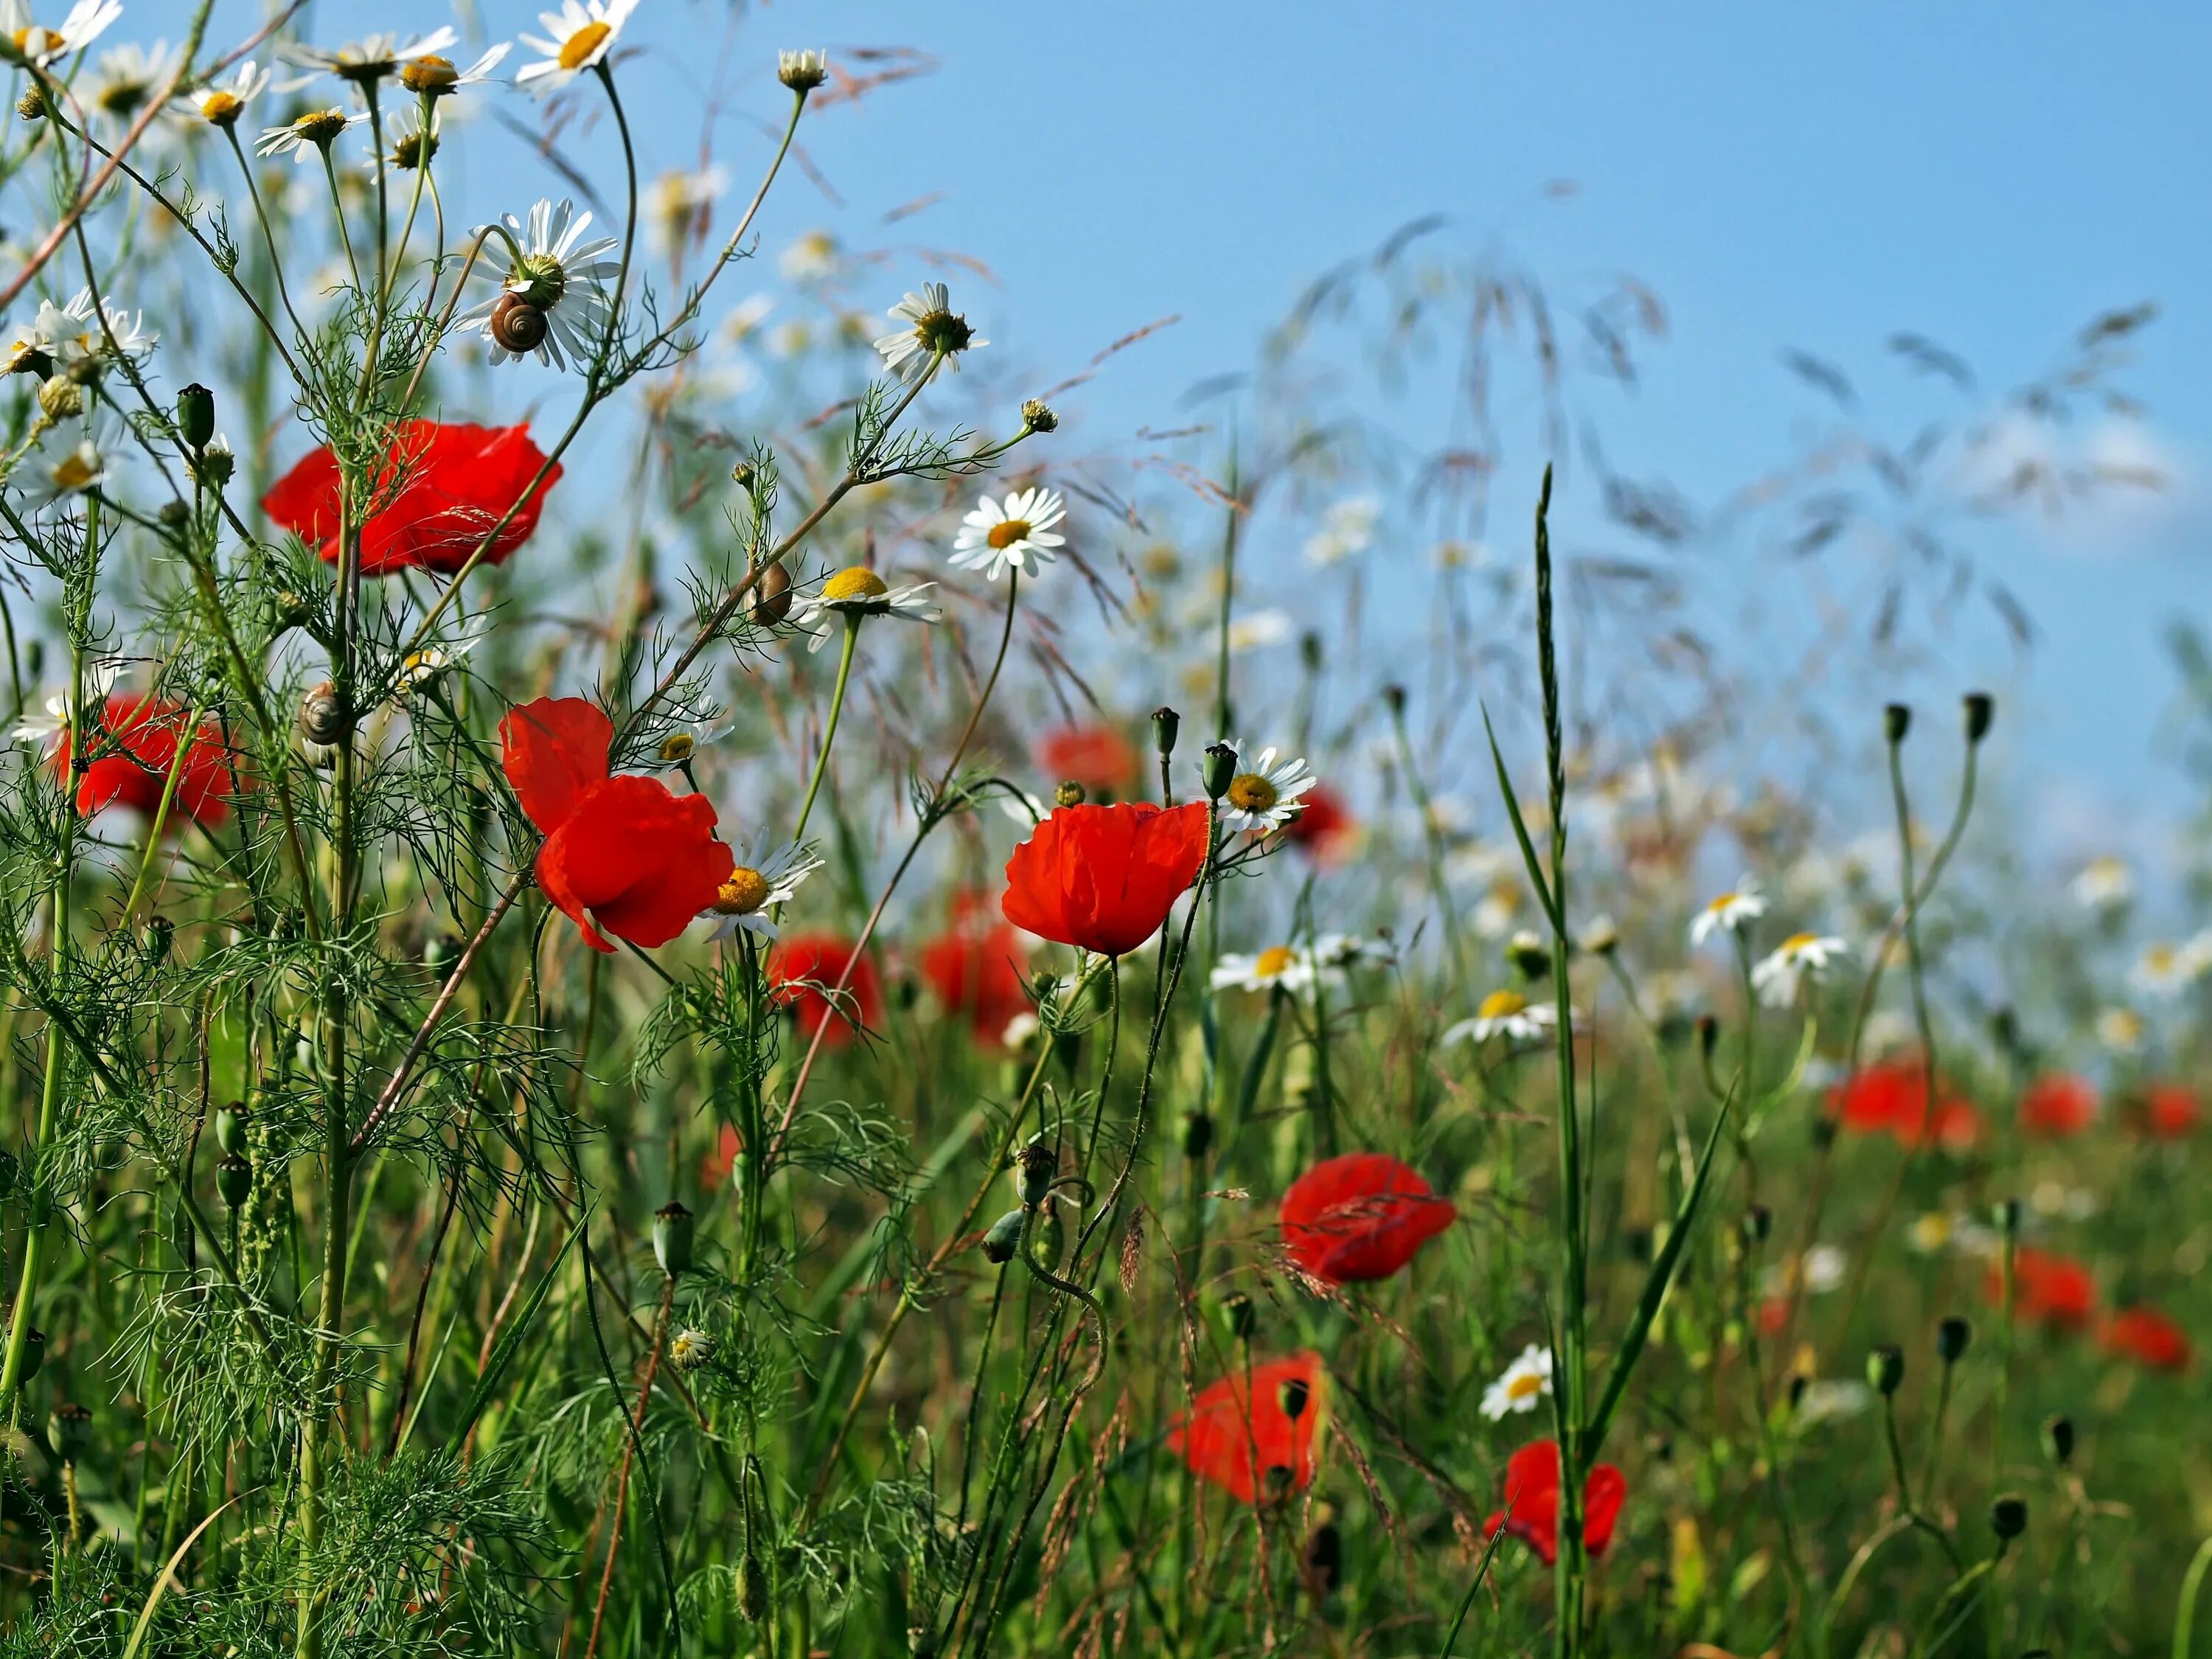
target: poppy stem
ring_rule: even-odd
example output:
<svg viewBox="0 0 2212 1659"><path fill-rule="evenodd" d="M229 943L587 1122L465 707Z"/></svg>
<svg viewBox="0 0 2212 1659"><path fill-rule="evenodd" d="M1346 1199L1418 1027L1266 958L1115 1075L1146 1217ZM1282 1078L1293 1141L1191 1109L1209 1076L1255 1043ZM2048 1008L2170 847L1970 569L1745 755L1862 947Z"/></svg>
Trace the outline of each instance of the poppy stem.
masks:
<svg viewBox="0 0 2212 1659"><path fill-rule="evenodd" d="M858 613L848 617L828 721L803 805L791 838L794 843L803 842L805 830L821 787L830 750L840 723L861 621Z"/></svg>

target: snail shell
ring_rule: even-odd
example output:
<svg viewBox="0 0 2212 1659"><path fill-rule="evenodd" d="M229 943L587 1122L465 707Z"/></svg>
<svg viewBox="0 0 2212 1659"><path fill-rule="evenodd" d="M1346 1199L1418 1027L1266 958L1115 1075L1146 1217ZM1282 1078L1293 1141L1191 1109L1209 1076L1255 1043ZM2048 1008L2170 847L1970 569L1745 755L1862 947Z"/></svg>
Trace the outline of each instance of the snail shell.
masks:
<svg viewBox="0 0 2212 1659"><path fill-rule="evenodd" d="M332 683L325 681L314 687L302 698L298 719L301 734L310 744L323 747L333 746L343 739L350 722L345 703Z"/></svg>
<svg viewBox="0 0 2212 1659"><path fill-rule="evenodd" d="M791 577L781 562L769 565L758 576L750 602L750 615L755 624L770 628L784 622L793 606Z"/></svg>
<svg viewBox="0 0 2212 1659"><path fill-rule="evenodd" d="M503 294L495 303L489 319L489 332L497 345L519 356L537 350L545 340L549 326L547 313L519 295Z"/></svg>

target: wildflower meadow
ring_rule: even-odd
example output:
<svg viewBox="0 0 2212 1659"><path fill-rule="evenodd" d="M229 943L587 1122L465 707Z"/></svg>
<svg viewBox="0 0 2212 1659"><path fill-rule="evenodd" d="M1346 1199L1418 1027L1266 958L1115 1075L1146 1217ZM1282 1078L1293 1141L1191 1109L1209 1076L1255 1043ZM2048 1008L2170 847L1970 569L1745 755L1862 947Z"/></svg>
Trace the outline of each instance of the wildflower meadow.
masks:
<svg viewBox="0 0 2212 1659"><path fill-rule="evenodd" d="M985 338L1013 301L975 258L820 232L812 134L873 99L932 97L915 55L776 41L792 9L576 0L386 33L371 6L0 0L14 116L1 142L0 609L10 744L0 768L0 1651L27 1656L1680 1656L1681 1659L2212 1653L2212 1403L2202 895L2112 851L2051 867L2011 781L2035 738L2005 687L1942 678L1948 617L2030 639L2034 621L1960 530L2145 479L2021 474L2021 434L2122 405L2154 307L2107 310L2000 391L1917 335L1899 346L1960 408L1903 439L1825 427L1741 493L1735 510L1804 591L1880 526L1899 552L1799 653L1711 628L1686 499L1609 469L1598 435L1668 331L1665 301L1632 276L1551 276L1493 237L1420 221L1314 278L1243 368L1129 439L1085 422L1097 377L1176 337L1134 319L1071 371ZM641 154L656 54L708 73L736 137L695 167ZM2212 671L2185 629L2173 641L2192 732Z"/></svg>

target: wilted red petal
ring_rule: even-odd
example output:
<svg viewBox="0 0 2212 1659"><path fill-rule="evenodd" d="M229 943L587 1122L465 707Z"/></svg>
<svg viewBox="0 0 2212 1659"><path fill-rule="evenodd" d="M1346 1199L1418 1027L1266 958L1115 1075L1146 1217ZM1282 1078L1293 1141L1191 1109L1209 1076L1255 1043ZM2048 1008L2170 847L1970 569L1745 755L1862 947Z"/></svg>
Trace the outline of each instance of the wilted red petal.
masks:
<svg viewBox="0 0 2212 1659"><path fill-rule="evenodd" d="M542 833L550 835L567 820L580 794L607 777L613 728L607 714L584 698L540 698L510 709L500 723L503 769L526 813Z"/></svg>
<svg viewBox="0 0 2212 1659"><path fill-rule="evenodd" d="M839 1048L854 1040L855 1018L863 1028L879 1023L883 1002L874 963L863 953L843 994L833 1003L822 988L834 986L854 951L853 941L829 933L799 933L784 936L769 951L764 968L777 1005L796 1010L799 1034L809 1043L821 1029L824 1047Z"/></svg>
<svg viewBox="0 0 2212 1659"><path fill-rule="evenodd" d="M665 945L713 902L734 868L734 854L714 833L717 817L712 803L697 794L678 797L657 779L625 775L602 780L574 796L568 815L540 848L537 862L538 882L550 901L576 921L592 947L611 953L615 948L600 930L646 949Z"/></svg>
<svg viewBox="0 0 2212 1659"><path fill-rule="evenodd" d="M1334 1284L1389 1279L1406 1265L1427 1240L1450 1225L1456 1214L1449 1201L1437 1197L1417 1170L1387 1154L1362 1152L1325 1160L1305 1173L1285 1192L1280 1207L1280 1224L1286 1253L1305 1272Z"/></svg>
<svg viewBox="0 0 2212 1659"><path fill-rule="evenodd" d="M2187 1370L2192 1353L2191 1345L2178 1324L2156 1310L2141 1306L2118 1312L2106 1322L2101 1334L2101 1343L2107 1353L2154 1369L2176 1371Z"/></svg>
<svg viewBox="0 0 2212 1659"><path fill-rule="evenodd" d="M1255 1503L1266 1490L1267 1471L1274 1468L1289 1471L1285 1492L1305 1489L1313 1476L1313 1446L1318 1419L1325 1403L1326 1369L1318 1353L1308 1351L1252 1367L1249 1391L1245 1375L1233 1372L1198 1394L1189 1411L1178 1417L1168 1434L1169 1449L1182 1456L1194 1474L1230 1492L1242 1502ZM1284 1409L1284 1385L1293 1382L1304 1384L1307 1399L1296 1419Z"/></svg>
<svg viewBox="0 0 2212 1659"><path fill-rule="evenodd" d="M1031 838L1016 848L1007 865L1002 912L1008 921L1041 937L1105 955L1123 956L1143 944L1160 928L1176 901L1189 890L1207 855L1207 809L1201 802L1166 809L1146 803L1058 808L1038 825Z"/></svg>
<svg viewBox="0 0 2212 1659"><path fill-rule="evenodd" d="M2049 1138L2064 1138L2081 1133L2093 1124L2097 1115L2098 1099L2094 1085L2078 1075L2061 1073L2037 1078L2022 1094L2019 1111L2021 1127L2029 1135Z"/></svg>

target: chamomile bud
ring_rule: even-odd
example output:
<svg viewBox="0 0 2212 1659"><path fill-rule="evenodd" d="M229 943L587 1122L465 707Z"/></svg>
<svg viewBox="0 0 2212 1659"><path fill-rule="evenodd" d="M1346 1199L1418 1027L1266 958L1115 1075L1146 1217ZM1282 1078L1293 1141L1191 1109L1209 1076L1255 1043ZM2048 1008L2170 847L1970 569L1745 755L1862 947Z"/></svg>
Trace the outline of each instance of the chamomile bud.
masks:
<svg viewBox="0 0 2212 1659"><path fill-rule="evenodd" d="M1075 780L1063 780L1054 789L1054 805L1060 807L1070 807L1084 804L1088 797L1084 784Z"/></svg>
<svg viewBox="0 0 2212 1659"><path fill-rule="evenodd" d="M1908 705L1893 702L1886 705L1884 711L1884 730L1886 740L1891 745L1901 744L1909 732L1911 721L1911 710Z"/></svg>
<svg viewBox="0 0 2212 1659"><path fill-rule="evenodd" d="M48 421L57 422L81 416L85 410L82 387L63 375L56 375L43 381L39 391L40 410Z"/></svg>
<svg viewBox="0 0 2212 1659"><path fill-rule="evenodd" d="M1534 981L1547 976L1552 964L1551 951L1540 937L1532 930L1523 929L1514 933L1505 944L1504 953L1510 965L1525 980Z"/></svg>
<svg viewBox="0 0 2212 1659"><path fill-rule="evenodd" d="M1048 404L1038 399L1030 399L1022 404L1021 413L1024 427L1028 431L1037 434L1050 434L1056 430L1059 418Z"/></svg>
<svg viewBox="0 0 2212 1659"><path fill-rule="evenodd" d="M1970 692L1964 697L1962 706L1965 733L1969 744L1978 744L1987 735L1992 725L1994 714L1993 698L1986 692Z"/></svg>
<svg viewBox="0 0 2212 1659"><path fill-rule="evenodd" d="M826 53L817 50L779 52L778 79L788 88L803 94L818 88L825 82L828 76Z"/></svg>
<svg viewBox="0 0 2212 1659"><path fill-rule="evenodd" d="M678 1200L672 1200L656 1212L653 1238L656 1259L665 1273L672 1280L691 1267L696 1224L692 1212Z"/></svg>

